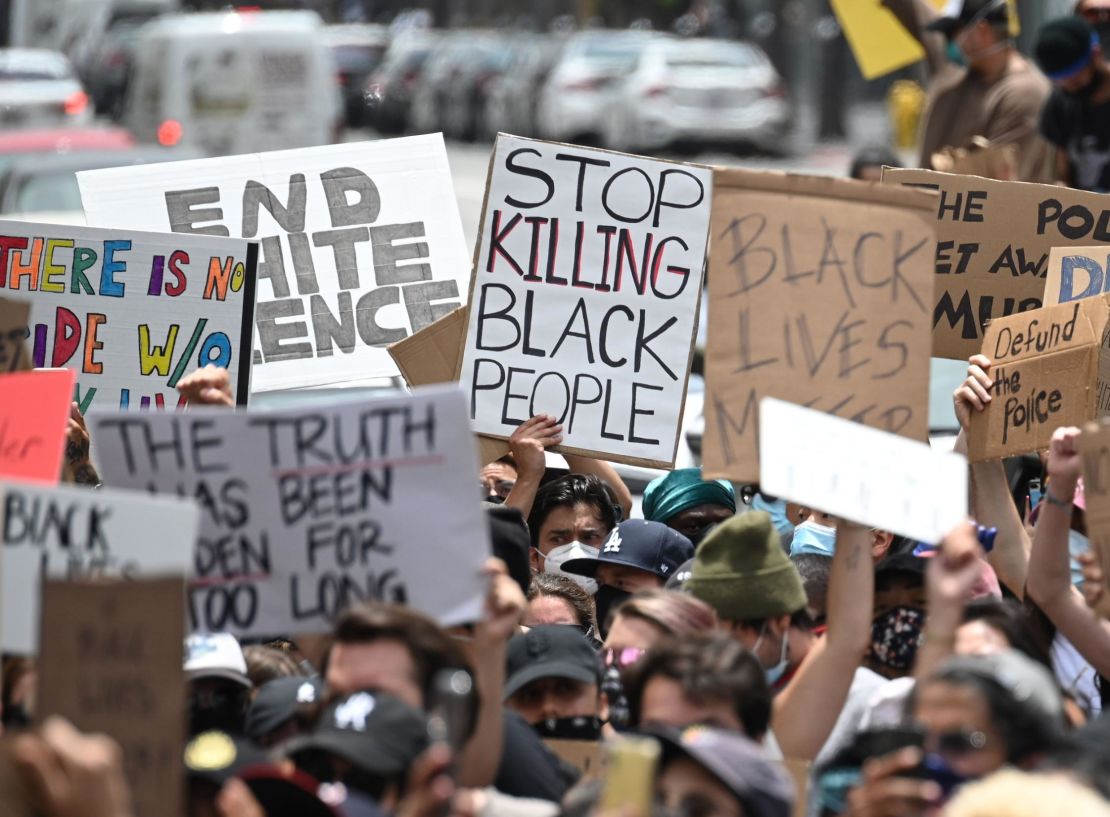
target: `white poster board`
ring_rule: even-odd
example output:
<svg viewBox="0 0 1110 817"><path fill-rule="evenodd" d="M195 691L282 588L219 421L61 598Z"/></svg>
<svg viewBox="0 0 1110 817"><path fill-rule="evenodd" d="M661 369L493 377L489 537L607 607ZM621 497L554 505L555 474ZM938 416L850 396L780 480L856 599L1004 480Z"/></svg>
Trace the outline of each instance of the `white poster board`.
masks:
<svg viewBox="0 0 1110 817"><path fill-rule="evenodd" d="M712 195L712 172L709 168L501 135L495 146L481 227L460 380L470 399L470 418L477 433L507 438L518 425L537 413L555 415L564 426L562 450L657 467L674 466L703 279Z"/></svg>
<svg viewBox="0 0 1110 817"><path fill-rule="evenodd" d="M488 524L478 499L476 445L465 418L465 398L457 388L435 387L404 395L314 405L296 410L251 413L195 409L185 414L101 414L90 417L103 480L109 485L196 497L201 507L201 528L190 591L190 615L193 628L255 636L326 632L335 616L351 604L373 600L406 603L449 625L478 619L487 583L479 573L490 552Z"/></svg>
<svg viewBox="0 0 1110 817"><path fill-rule="evenodd" d="M938 451L925 444L773 398L764 398L760 403L760 490L848 520L935 544L968 517L967 458L953 452ZM827 467L814 467L815 460Z"/></svg>
<svg viewBox="0 0 1110 817"><path fill-rule="evenodd" d="M255 392L328 385L398 374L385 347L432 323L465 301L470 265L441 134L397 139L93 171L78 174L87 223L178 232L241 236L261 241L252 388Z"/></svg>
<svg viewBox="0 0 1110 817"><path fill-rule="evenodd" d="M233 392L239 404L245 405L249 392L251 338L258 244L246 240L202 235L179 235L3 220L0 224L0 288L32 305L26 347L36 368L70 368L77 372L76 399L81 409L171 408L184 402L175 389L180 378L210 363L228 369Z"/></svg>
<svg viewBox="0 0 1110 817"><path fill-rule="evenodd" d="M39 644L41 578L72 579L103 577L132 577L185 576L191 571L200 515L195 502L123 491L67 486L42 487L8 482L0 484L0 531L3 535L0 551L0 646L3 650L23 654L35 654Z"/></svg>

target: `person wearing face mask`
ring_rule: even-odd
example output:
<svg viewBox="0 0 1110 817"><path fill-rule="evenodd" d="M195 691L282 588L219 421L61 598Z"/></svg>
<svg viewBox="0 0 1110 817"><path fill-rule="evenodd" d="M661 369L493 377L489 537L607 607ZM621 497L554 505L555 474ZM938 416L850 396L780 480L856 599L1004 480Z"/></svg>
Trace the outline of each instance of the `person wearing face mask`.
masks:
<svg viewBox="0 0 1110 817"><path fill-rule="evenodd" d="M723 480L703 480L700 467L675 470L652 481L645 489L642 504L644 519L662 523L682 534L696 546L713 527L736 513L736 501L735 492L731 484Z"/></svg>
<svg viewBox="0 0 1110 817"><path fill-rule="evenodd" d="M1056 149L1057 181L1068 186L1098 192L1110 191L1110 81L1110 69L1102 52L1098 36L1089 24L1079 17L1066 17L1049 22L1040 30L1035 48L1035 60L1052 82L1053 91L1044 108L1040 122L1041 132Z"/></svg>
<svg viewBox="0 0 1110 817"><path fill-rule="evenodd" d="M835 551L836 541L836 517L817 511L809 511L804 521L795 527L790 546L790 557L806 555L832 556ZM877 563L883 560L891 550L896 538L891 532L871 528L871 558Z"/></svg>
<svg viewBox="0 0 1110 817"><path fill-rule="evenodd" d="M247 668L242 648L236 638L228 633L197 633L187 637L185 643L184 671L186 676L189 725L189 734L193 736L208 731L217 730L235 735L242 734L253 686L247 675Z"/></svg>
<svg viewBox="0 0 1110 817"><path fill-rule="evenodd" d="M595 598L598 625L603 639L608 632L611 613L636 591L662 588L668 577L674 574L680 566L694 556L694 548L690 541L676 531L661 523L642 520L627 520L622 522L611 532L597 556L573 559L563 563L562 568L567 574L587 577L597 582L598 587Z"/></svg>

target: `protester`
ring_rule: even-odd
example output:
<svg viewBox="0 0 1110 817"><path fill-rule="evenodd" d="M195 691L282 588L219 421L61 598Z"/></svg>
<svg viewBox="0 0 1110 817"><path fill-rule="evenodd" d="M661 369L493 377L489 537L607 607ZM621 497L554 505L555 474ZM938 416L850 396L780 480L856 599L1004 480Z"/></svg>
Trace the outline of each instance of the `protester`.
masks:
<svg viewBox="0 0 1110 817"><path fill-rule="evenodd" d="M619 521L618 509L610 493L599 478L587 475L571 474L546 484L537 494L527 520L532 545L531 560L533 571L568 575L562 569L563 563L573 558L597 556L602 543ZM596 592L596 582L571 575L591 595Z"/></svg>
<svg viewBox="0 0 1110 817"><path fill-rule="evenodd" d="M824 624L826 614L828 585L831 573L831 555L811 554L791 555L790 560L797 571L802 582L807 601L806 607L813 621L819 626Z"/></svg>
<svg viewBox="0 0 1110 817"><path fill-rule="evenodd" d="M184 669L188 684L187 693L190 735L195 735L208 731L217 730L234 735L242 733L253 686L247 674L247 667L242 648L234 637L227 633L205 634L191 634L186 640Z"/></svg>
<svg viewBox="0 0 1110 817"><path fill-rule="evenodd" d="M635 592L617 608L604 645L607 654L625 653L626 659L622 664L631 664L627 659L628 651L646 652L663 638L670 636L681 638L713 632L717 626L717 616L710 606L692 596L664 589L644 589Z"/></svg>
<svg viewBox="0 0 1110 817"><path fill-rule="evenodd" d="M533 575L528 595L528 607L523 620L524 626L531 627L548 624L570 625L579 628L588 636L596 631L596 625L593 598L574 581L566 576L544 573Z"/></svg>
<svg viewBox="0 0 1110 817"><path fill-rule="evenodd" d="M273 646L263 645L249 645L242 648L248 677L252 684L256 689L268 682L279 678L298 677L304 676L304 670L289 653Z"/></svg>
<svg viewBox="0 0 1110 817"><path fill-rule="evenodd" d="M696 546L713 527L736 513L736 502L735 491L731 484L723 480L703 480L700 468L685 468L675 470L654 480L645 488L642 505L644 518L649 521L660 522L679 532Z"/></svg>
<svg viewBox="0 0 1110 817"><path fill-rule="evenodd" d="M245 734L261 747L268 748L274 747L303 732L315 711L315 707L322 701L325 691L320 679L301 676L277 677L258 686L247 713L245 723Z"/></svg>

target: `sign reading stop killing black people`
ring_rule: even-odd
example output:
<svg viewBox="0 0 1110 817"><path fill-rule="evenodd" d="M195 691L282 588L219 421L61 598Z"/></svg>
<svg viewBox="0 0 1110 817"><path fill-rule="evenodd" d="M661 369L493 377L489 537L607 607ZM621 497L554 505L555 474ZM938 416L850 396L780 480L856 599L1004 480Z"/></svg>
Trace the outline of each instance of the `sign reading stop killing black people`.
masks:
<svg viewBox="0 0 1110 817"><path fill-rule="evenodd" d="M459 306L465 298L469 259L441 135L434 135L78 173L86 219L93 225L254 238L261 242L252 388L256 392L334 384L397 375L397 368L385 349Z"/></svg>
<svg viewBox="0 0 1110 817"><path fill-rule="evenodd" d="M455 387L430 387L406 395L318 404L298 410L249 412L192 409L186 413L117 413L92 415L89 420L105 485L190 497L200 505L201 525L190 582L189 611L193 628L254 636L327 631L334 616L350 604L371 600L405 603L450 625L478 619L486 586L480 570L490 551L487 521L470 482L459 475L478 473L474 441L467 422L465 396Z"/></svg>
<svg viewBox="0 0 1110 817"><path fill-rule="evenodd" d="M654 466L673 467L681 421L702 285L712 193L712 174L709 168L501 135L493 154L475 263L468 327L459 378L468 396L470 420L476 432L502 438L538 412L555 415L563 425L564 445L559 450Z"/></svg>

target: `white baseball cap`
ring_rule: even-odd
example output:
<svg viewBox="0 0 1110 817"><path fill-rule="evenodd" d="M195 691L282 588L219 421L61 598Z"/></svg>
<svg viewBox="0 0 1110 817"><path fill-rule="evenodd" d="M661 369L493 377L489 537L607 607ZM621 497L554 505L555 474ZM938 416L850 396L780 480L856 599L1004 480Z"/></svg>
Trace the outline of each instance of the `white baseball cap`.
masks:
<svg viewBox="0 0 1110 817"><path fill-rule="evenodd" d="M247 666L241 646L235 637L228 633L196 633L188 636L185 641L185 653L184 670L189 680L214 677L227 679L249 687L253 686L247 675Z"/></svg>

